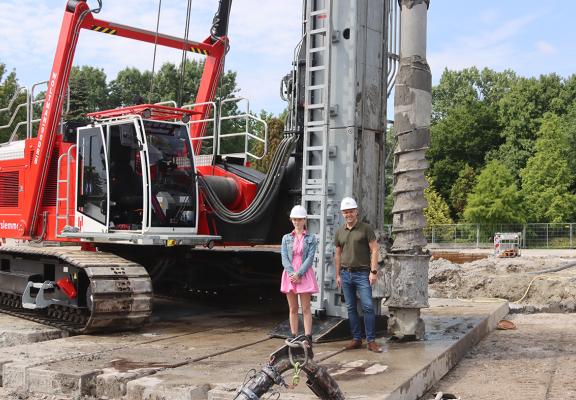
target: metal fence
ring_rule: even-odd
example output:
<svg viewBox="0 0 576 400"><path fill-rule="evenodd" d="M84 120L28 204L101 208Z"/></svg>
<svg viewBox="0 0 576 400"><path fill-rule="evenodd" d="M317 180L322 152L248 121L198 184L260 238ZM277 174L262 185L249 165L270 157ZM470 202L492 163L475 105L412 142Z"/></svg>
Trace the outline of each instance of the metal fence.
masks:
<svg viewBox="0 0 576 400"><path fill-rule="evenodd" d="M572 249L576 247L576 223L530 223L526 224L455 224L430 226L425 229L425 234L430 247L454 247L487 248L493 247L494 234L498 232L516 232L521 233L521 248L530 248ZM391 226L386 226L386 231L391 232Z"/></svg>
<svg viewBox="0 0 576 400"><path fill-rule="evenodd" d="M517 232L521 233L521 248L544 248L571 249L575 247L574 238L575 224L571 223L557 223L553 224L539 223L532 224L496 224L490 225L474 224L437 225L426 228L425 233L428 241L430 245L440 245L445 244L466 247L493 247L493 242L494 234L498 232Z"/></svg>

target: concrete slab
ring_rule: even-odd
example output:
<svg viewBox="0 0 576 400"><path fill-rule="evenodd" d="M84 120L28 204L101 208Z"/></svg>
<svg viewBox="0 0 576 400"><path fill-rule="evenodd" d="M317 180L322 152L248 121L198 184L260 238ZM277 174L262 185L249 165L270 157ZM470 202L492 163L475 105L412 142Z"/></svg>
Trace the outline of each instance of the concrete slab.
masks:
<svg viewBox="0 0 576 400"><path fill-rule="evenodd" d="M7 348L5 354L0 354L0 363L5 387L14 389L61 395L96 395L101 397L118 398L126 393L126 383L167 368L175 368L188 362L202 359L268 339L264 332L270 327L258 320L247 324L247 320L254 317L249 315L239 318L227 316L220 318L216 315L184 319L177 324L171 323L156 324L139 333L94 336L78 336L62 340L57 340L32 347L26 345Z"/></svg>
<svg viewBox="0 0 576 400"><path fill-rule="evenodd" d="M59 329L43 325L23 319L0 313L0 348L8 347L23 344L33 343L67 337L67 333Z"/></svg>
<svg viewBox="0 0 576 400"><path fill-rule="evenodd" d="M14 346L29 344L52 340L67 337L67 333L58 329L8 315L0 313L0 372L5 364L12 362L12 357L7 356L7 349ZM0 386L3 386L2 374L0 374Z"/></svg>
<svg viewBox="0 0 576 400"><path fill-rule="evenodd" d="M365 349L342 352L343 342L315 345L315 355L335 378L348 399L416 399L455 365L468 349L495 327L496 323L508 313L507 303L466 303L455 300L432 300L431 308L424 312L427 329L427 340L413 343L390 343L383 339L377 340L384 346L384 352L380 354L372 353ZM271 340L178 368L164 371L154 374L156 380L153 386L147 381L149 392L159 396L169 389L172 393L175 387L184 382L193 385L209 382L213 385L228 382L242 382L251 368L259 370L269 354L281 345L281 341ZM310 397L310 391L303 384L293 390L276 388L283 395L290 393L304 399ZM212 393L217 399L234 399L234 392L217 388ZM139 382L135 381L128 384L138 386Z"/></svg>
<svg viewBox="0 0 576 400"><path fill-rule="evenodd" d="M266 333L275 322L283 317L251 314L221 317L210 313L182 321L156 323L143 332L121 335L83 336L55 340L50 342L6 348L8 354L0 354L0 361L10 359L2 365L5 386L38 392L70 396L91 395L100 398L134 400L187 399L218 400L233 399L235 390L246 377L251 369L259 370L267 361L268 355L283 344L283 340L267 338ZM413 343L390 343L384 338L378 340L385 350L379 355L365 349L343 352L343 342L317 344L314 348L316 360L328 367L348 399L416 399L453 367L469 348L495 327L496 323L508 313L508 303L486 303L431 299L431 307L423 312L427 330L427 340ZM286 399L315 399L303 381L295 390L275 388Z"/></svg>

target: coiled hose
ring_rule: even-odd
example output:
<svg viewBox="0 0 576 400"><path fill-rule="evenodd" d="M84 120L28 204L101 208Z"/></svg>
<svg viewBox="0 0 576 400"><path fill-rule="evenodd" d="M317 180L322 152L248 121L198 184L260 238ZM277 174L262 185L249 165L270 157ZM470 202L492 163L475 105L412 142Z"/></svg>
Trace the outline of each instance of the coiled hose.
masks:
<svg viewBox="0 0 576 400"><path fill-rule="evenodd" d="M230 210L221 202L216 193L210 186L203 176L198 175L198 184L204 195L207 203L217 217L223 221L232 224L247 224L256 221L263 216L268 209L279 189L283 174L291 154L298 140L298 135L286 136L280 143L272 159L270 169L251 204L246 209L239 212L234 212Z"/></svg>

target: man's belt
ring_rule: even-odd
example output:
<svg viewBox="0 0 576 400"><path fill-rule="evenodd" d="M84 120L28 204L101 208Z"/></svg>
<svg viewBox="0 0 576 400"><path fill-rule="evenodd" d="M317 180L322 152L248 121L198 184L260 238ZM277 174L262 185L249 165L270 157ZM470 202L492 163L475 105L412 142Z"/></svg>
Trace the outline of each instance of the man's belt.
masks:
<svg viewBox="0 0 576 400"><path fill-rule="evenodd" d="M368 272L370 271L370 267L367 266L353 267L341 265L341 270L351 272Z"/></svg>

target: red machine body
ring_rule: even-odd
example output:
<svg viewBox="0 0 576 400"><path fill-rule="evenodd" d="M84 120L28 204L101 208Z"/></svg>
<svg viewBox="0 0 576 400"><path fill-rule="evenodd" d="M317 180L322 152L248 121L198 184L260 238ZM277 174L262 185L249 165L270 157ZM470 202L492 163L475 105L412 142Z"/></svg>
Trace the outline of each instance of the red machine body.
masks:
<svg viewBox="0 0 576 400"><path fill-rule="evenodd" d="M75 208L76 180L63 167L69 157L69 168L73 171L77 168L72 143L65 143L58 129L78 38L83 29L150 43L205 55L204 70L196 99L200 105L191 110L178 109L157 105L140 105L105 111L89 115L94 118L109 118L152 111L148 118L152 120L169 121L179 118L202 120L208 111L208 103L213 99L221 72L227 43L226 36L215 41L211 35L202 42L186 41L173 37L96 19L85 1L69 1L65 10L53 65L50 75L37 136L18 143L9 143L8 147L21 156L8 159L0 159L0 237L32 240L73 241L78 239L58 237L55 233L66 225L75 226L78 221L72 221ZM200 137L204 129L204 123L191 124L190 137ZM249 193L255 190L255 186L243 181L238 186ZM69 217L59 221L56 211L57 203L61 214ZM218 175L232 175L218 169ZM236 203L245 205L249 198Z"/></svg>

